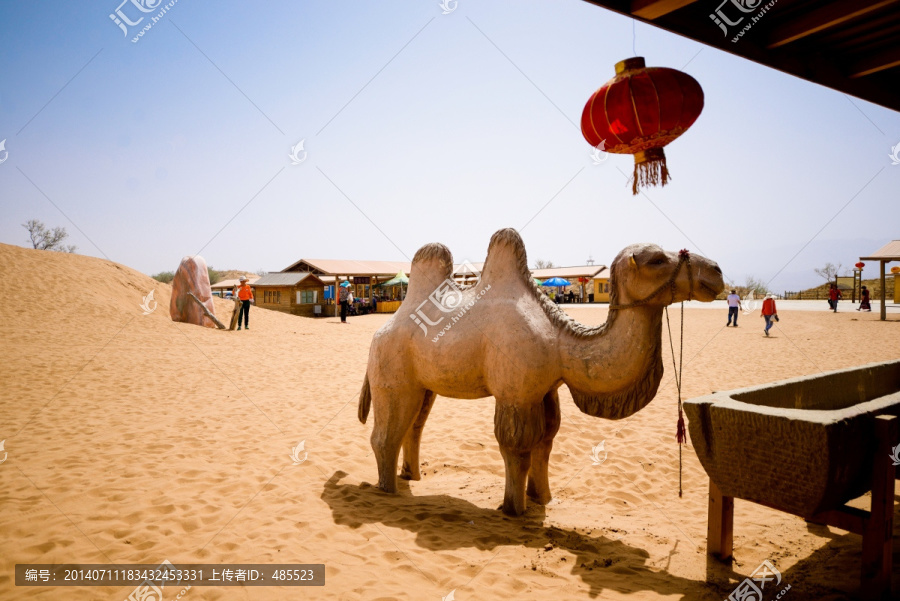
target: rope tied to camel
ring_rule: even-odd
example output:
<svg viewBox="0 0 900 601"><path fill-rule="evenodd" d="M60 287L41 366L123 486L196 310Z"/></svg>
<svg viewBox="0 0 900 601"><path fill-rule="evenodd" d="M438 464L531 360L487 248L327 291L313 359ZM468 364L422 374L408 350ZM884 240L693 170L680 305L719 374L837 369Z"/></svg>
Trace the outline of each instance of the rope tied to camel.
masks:
<svg viewBox="0 0 900 601"><path fill-rule="evenodd" d="M676 431L676 437L679 453L679 497L683 497L683 486L682 482L683 468L682 445L686 443L686 434L682 396L683 360L684 320L684 304L682 300L681 304L680 327L680 344L678 364L676 366L673 340L667 307L665 307L666 320L672 356L674 374L677 391L677 405L678 415ZM692 300L693 284L693 279L688 249L683 249L678 253L687 265L687 270L689 281L689 287L688 300ZM672 299L674 303L675 291L673 282Z"/></svg>
<svg viewBox="0 0 900 601"><path fill-rule="evenodd" d="M678 363L675 362L674 346L667 304L664 309L668 331L677 391L677 403L678 417L676 431L676 439L679 451L679 497L683 497L683 486L682 482L683 468L682 445L686 443L686 429L683 411L682 390L683 356L684 324L684 300L681 304L680 331L680 346ZM679 262L669 279L656 289L653 293L642 299L627 304L610 305L609 310L617 310L641 306L646 304L668 287L671 295L670 305L675 302L677 290L677 277L680 272L682 265L686 266L689 284L688 300L692 300L694 284L689 250L683 248L679 253Z"/></svg>

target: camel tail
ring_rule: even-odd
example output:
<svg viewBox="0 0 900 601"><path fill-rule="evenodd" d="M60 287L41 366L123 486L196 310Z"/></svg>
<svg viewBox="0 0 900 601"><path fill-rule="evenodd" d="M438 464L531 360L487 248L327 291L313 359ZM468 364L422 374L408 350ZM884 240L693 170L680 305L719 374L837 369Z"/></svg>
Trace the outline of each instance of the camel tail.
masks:
<svg viewBox="0 0 900 601"><path fill-rule="evenodd" d="M371 393L368 375L366 374L362 388L360 393L358 411L358 418L361 423L365 424L371 407Z"/></svg>

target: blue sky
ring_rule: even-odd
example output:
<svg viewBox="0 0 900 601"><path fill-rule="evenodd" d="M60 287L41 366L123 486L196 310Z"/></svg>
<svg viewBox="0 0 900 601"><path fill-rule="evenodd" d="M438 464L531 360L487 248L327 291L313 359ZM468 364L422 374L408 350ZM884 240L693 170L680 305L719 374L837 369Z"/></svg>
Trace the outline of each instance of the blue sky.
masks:
<svg viewBox="0 0 900 601"><path fill-rule="evenodd" d="M900 140L899 114L643 25L578 0L462 1L446 16L437 2L290 1L258 4L225 0L213 4L179 0L136 44L130 40L155 11L125 36L109 17L121 0L87 6L69 2L0 3L0 134L10 155L0 166L0 242L25 245L26 233L20 224L31 218L67 228L80 253L108 258L148 273L175 269L182 256L199 252L216 268L280 270L300 258L407 259L425 242L447 243L456 259L483 260L490 234L503 226L521 229L532 264L538 257L563 265L609 262L628 243L650 240L670 249L686 247L719 261L730 280L760 277L779 291L818 283L812 269L828 261L848 265L900 234L897 194L900 171L887 156ZM672 182L634 198L630 192L631 155L614 155L594 166L578 125L585 101L613 74L613 64L635 53L652 65L682 69L698 80L705 91L705 109L692 129L666 148ZM306 161L292 166L289 151L303 139ZM120 9L134 21L142 14L130 1Z"/></svg>

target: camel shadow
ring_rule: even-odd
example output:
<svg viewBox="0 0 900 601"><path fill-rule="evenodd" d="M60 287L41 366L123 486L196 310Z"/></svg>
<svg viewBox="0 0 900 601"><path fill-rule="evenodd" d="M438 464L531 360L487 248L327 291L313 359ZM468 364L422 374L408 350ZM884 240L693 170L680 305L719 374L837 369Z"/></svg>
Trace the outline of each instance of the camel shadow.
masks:
<svg viewBox="0 0 900 601"><path fill-rule="evenodd" d="M589 596L598 597L605 589L625 594L648 590L660 595L681 595L680 599L721 601L724 588L672 575L665 569L653 568L646 563L650 555L644 550L601 535L590 535L567 529L543 525L546 509L531 503L526 513L518 518L507 517L498 510L479 507L465 500L445 495L413 496L406 482L400 481L400 493L389 495L366 483L358 485L340 483L347 473L338 470L325 484L321 497L331 508L335 524L357 529L367 524L379 524L415 533L417 546L432 551L443 551L467 548L490 551L506 547L545 549L548 544L570 552L577 557L550 569L567 569L589 586Z"/></svg>

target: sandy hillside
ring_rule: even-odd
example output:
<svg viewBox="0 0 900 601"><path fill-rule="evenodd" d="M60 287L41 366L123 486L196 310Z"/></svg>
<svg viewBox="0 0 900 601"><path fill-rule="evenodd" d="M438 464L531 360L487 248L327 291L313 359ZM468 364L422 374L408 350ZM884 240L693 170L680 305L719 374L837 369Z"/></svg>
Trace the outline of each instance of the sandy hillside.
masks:
<svg viewBox="0 0 900 601"><path fill-rule="evenodd" d="M551 482L556 500L547 508L531 505L523 518L509 519L496 510L503 493L503 466L493 435L493 401L438 399L424 433L422 481L401 484L401 494L389 497L367 484L378 479L368 439L372 426L358 423L355 409L372 335L390 316L360 316L344 327L334 318L311 320L253 308L250 331L225 332L170 322L168 315L170 287L126 267L93 258L0 245L3 393L0 399L0 437L9 456L0 469L0 599L125 599L134 587L70 588L16 588L11 579L15 563L251 563L324 563L327 567L325 588L192 588L183 599L245 599L438 600L452 592L458 601L500 599L722 600L766 558L776 565L791 588L784 599L846 599L858 586L860 537L737 500L734 565L706 559L707 478L689 445L684 448L684 498L678 499L678 449L674 442L676 401L668 339L664 337L666 374L657 400L629 419L614 423L580 414L565 387L560 390L564 417L551 460ZM780 327L766 340L758 316L743 316L740 329L724 328L725 314L708 310L686 310L684 397L900 356L900 323L879 323L875 314L782 311ZM606 309L575 306L569 313L588 324L604 322ZM601 465L592 465L591 448L604 440L607 453ZM151 289L159 307L146 316L139 305ZM295 466L288 454L304 440L307 459ZM217 299L217 316L228 318L232 303Z"/></svg>

